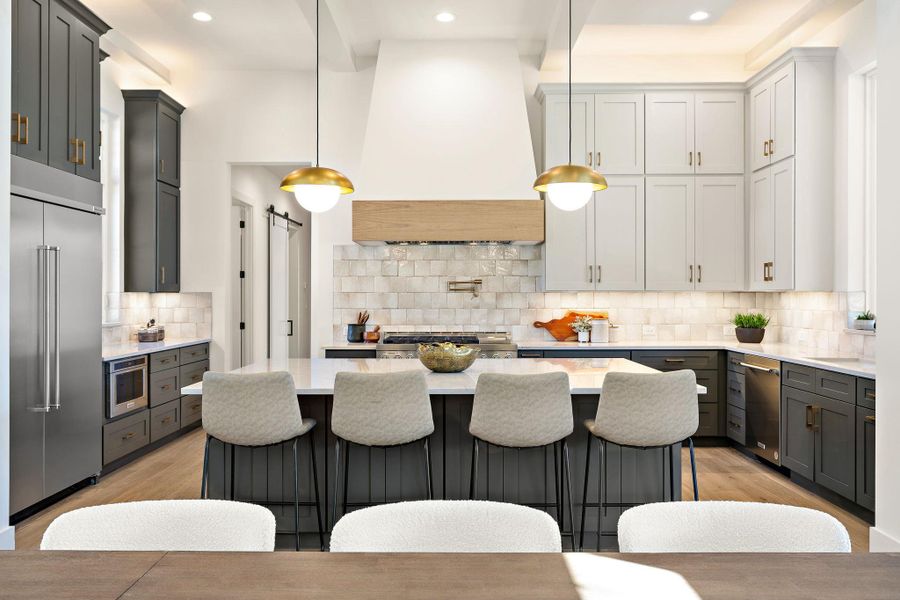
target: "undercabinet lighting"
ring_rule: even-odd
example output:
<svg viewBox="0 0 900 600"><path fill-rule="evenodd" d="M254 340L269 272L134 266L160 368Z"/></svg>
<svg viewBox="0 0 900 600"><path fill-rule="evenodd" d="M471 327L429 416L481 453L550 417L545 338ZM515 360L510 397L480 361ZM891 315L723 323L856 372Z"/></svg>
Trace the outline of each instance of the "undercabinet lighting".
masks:
<svg viewBox="0 0 900 600"><path fill-rule="evenodd" d="M709 13L705 11L696 11L689 16L689 19L696 22L703 21L709 18Z"/></svg>
<svg viewBox="0 0 900 600"><path fill-rule="evenodd" d="M442 23L449 23L455 20L455 14L448 12L441 12L434 16L436 20Z"/></svg>
<svg viewBox="0 0 900 600"><path fill-rule="evenodd" d="M208 22L212 20L212 16L208 13L203 11L196 11L192 16L194 20L201 22Z"/></svg>

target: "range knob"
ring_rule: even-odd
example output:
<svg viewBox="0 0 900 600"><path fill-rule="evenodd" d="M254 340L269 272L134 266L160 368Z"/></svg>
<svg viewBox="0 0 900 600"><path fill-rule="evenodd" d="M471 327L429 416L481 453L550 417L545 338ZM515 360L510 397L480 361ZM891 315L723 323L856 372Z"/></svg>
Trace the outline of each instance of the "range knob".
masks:
<svg viewBox="0 0 900 600"><path fill-rule="evenodd" d="M499 352L495 352L491 354L491 358L496 359L501 358L501 357Z"/></svg>

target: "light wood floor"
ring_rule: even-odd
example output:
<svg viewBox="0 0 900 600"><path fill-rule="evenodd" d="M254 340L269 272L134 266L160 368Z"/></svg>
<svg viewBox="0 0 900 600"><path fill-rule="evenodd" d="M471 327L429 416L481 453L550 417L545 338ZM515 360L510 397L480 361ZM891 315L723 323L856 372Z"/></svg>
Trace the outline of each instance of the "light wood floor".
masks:
<svg viewBox="0 0 900 600"><path fill-rule="evenodd" d="M149 499L198 498L204 439L202 430L198 429L101 479L98 485L86 488L16 526L16 547L20 549L37 549L46 526L57 516L76 508L100 504ZM868 551L869 524L791 482L787 478L730 448L712 448L697 448L698 477L702 500L735 500L780 503L815 508L833 515L848 528L854 552ZM683 498L691 498L689 460L686 449L683 453Z"/></svg>

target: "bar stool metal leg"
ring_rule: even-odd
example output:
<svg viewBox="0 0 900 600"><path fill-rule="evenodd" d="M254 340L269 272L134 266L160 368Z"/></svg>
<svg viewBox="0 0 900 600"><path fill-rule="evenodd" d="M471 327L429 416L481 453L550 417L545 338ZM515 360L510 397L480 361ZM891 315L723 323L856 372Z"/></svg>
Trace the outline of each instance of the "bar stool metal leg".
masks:
<svg viewBox="0 0 900 600"><path fill-rule="evenodd" d="M344 443L344 457L342 503L342 509L341 516L348 514L347 513L349 478L349 454L350 442L345 440Z"/></svg>
<svg viewBox="0 0 900 600"><path fill-rule="evenodd" d="M317 518L318 532L320 544L320 551L324 551L325 547L322 516L319 491L314 438L311 431L309 435L310 451L310 459L313 478L314 494L316 512Z"/></svg>
<svg viewBox="0 0 900 600"><path fill-rule="evenodd" d="M470 476L470 482L469 499L474 501L477 480L479 449L478 439L473 436L473 448L471 469Z"/></svg>
<svg viewBox="0 0 900 600"><path fill-rule="evenodd" d="M206 435L201 481L201 486L200 499L206 499L207 497L208 476L209 462L210 435Z"/></svg>
<svg viewBox="0 0 900 600"><path fill-rule="evenodd" d="M671 446L668 447L669 461L669 486L670 492L669 497L670 501L675 501L675 493L674 470L674 448ZM665 459L665 452L664 454L664 461Z"/></svg>
<svg viewBox="0 0 900 600"><path fill-rule="evenodd" d="M294 438L292 445L292 451L294 475L294 506L295 550L300 551L300 525L299 504L300 500L299 481L299 469L297 449L297 443L298 439Z"/></svg>
<svg viewBox="0 0 900 600"><path fill-rule="evenodd" d="M583 491L581 516L580 523L579 548L582 548L584 544L584 535L586 515L587 496L588 492L591 451L591 446L593 435L588 431L587 435L585 469L585 473Z"/></svg>
<svg viewBox="0 0 900 600"><path fill-rule="evenodd" d="M337 501L339 490L339 484L341 476L341 447L342 443L340 439L335 439L335 464L334 487L334 493L332 499L332 529L338 520L337 509Z"/></svg>
<svg viewBox="0 0 900 600"><path fill-rule="evenodd" d="M430 447L429 439L427 436L423 441L426 475L427 497L428 500L433 500L434 498L432 473Z"/></svg>
<svg viewBox="0 0 900 600"><path fill-rule="evenodd" d="M573 550L580 551L580 542L576 543L575 533L576 529L574 520L575 514L573 504L572 483L570 467L569 452L565 438L562 442L562 453L564 464L564 472L566 484L566 495L568 499L568 505L570 525L572 534L572 540Z"/></svg>
<svg viewBox="0 0 900 600"><path fill-rule="evenodd" d="M235 445L230 443L230 498L233 502L235 499Z"/></svg>
<svg viewBox="0 0 900 600"><path fill-rule="evenodd" d="M697 501L699 500L698 486L696 468L694 449L692 438L688 438L690 452L691 466L692 472L693 486L694 500Z"/></svg>
<svg viewBox="0 0 900 600"><path fill-rule="evenodd" d="M596 550L599 552L601 548L601 543L603 519L605 515L604 486L606 471L606 443L603 439L599 440L600 453L599 457L601 477L598 483L598 497L599 501L597 529L597 539Z"/></svg>
<svg viewBox="0 0 900 600"><path fill-rule="evenodd" d="M564 516L562 506L561 492L562 488L560 474L560 459L558 449L558 442L553 442L553 449L554 477L554 496L556 515L560 532L564 529L563 524Z"/></svg>

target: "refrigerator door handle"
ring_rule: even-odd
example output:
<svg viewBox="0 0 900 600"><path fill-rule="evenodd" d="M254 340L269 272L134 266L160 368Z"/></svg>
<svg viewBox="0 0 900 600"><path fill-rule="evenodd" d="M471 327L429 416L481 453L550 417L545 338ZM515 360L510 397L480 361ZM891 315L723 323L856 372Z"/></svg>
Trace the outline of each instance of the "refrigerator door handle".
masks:
<svg viewBox="0 0 900 600"><path fill-rule="evenodd" d="M50 246L42 245L37 247L42 278L43 297L40 302L43 310L42 329L41 333L42 343L42 366L43 376L42 389L43 403L30 409L36 412L49 412L51 393L50 387L51 373L50 350L50 313L51 309L50 302L50 280L49 257Z"/></svg>
<svg viewBox="0 0 900 600"><path fill-rule="evenodd" d="M50 408L60 410L60 251L60 247L51 247L50 251L54 253L55 284L54 295L54 371L54 398Z"/></svg>

